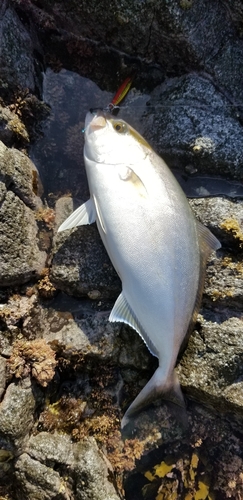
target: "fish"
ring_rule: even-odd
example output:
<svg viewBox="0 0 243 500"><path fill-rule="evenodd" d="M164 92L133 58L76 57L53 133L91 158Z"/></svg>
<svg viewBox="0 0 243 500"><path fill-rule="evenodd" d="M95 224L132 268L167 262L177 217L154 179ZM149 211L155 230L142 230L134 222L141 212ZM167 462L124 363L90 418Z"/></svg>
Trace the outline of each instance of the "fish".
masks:
<svg viewBox="0 0 243 500"><path fill-rule="evenodd" d="M84 160L90 192L90 199L71 214L61 225L57 231L61 231L85 224L90 224L96 221L99 233L112 263L122 282L122 290L111 311L109 318L110 322L121 322L130 326L141 336L151 353L158 358L158 367L152 377L127 409L121 421L121 427L124 428L138 412L159 397L171 402L178 408L178 414L186 406L175 369L178 354L198 313L202 294L207 260L211 253L219 249L221 245L217 238L195 218L185 195L168 166L139 133L125 121L100 110L86 115L85 128Z"/></svg>

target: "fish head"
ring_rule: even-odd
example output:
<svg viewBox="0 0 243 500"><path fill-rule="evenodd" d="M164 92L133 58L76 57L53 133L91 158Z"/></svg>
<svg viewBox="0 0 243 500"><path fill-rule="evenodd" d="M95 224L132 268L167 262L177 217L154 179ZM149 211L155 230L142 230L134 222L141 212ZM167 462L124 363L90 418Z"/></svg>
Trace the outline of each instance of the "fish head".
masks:
<svg viewBox="0 0 243 500"><path fill-rule="evenodd" d="M99 110L94 113L89 112L86 116L85 123L85 139L84 156L89 160L96 163L100 163L110 165L117 165L121 164L129 166L139 162L145 158L152 149L142 136L122 119L115 118L108 113Z"/></svg>

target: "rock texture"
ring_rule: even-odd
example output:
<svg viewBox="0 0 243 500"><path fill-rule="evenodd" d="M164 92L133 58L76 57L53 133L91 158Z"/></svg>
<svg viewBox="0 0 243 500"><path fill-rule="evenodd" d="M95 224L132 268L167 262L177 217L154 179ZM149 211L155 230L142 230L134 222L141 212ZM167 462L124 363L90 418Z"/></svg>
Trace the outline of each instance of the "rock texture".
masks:
<svg viewBox="0 0 243 500"><path fill-rule="evenodd" d="M4 0L0 7L0 59L1 79L0 138L6 144L0 143L0 303L0 495L13 500L32 499L49 500L114 500L125 495L126 500L174 498L243 498L242 467L243 366L242 335L243 268L242 259L243 232L242 219L242 185L242 101L243 95L242 2L174 0L108 2L9 0ZM172 167L176 167L184 181L198 177L198 192L202 194L200 176L221 176L215 198L193 199L190 203L197 217L212 230L222 243L222 248L209 258L202 307L187 348L181 355L176 368L188 403L189 433L184 432L164 403L158 402L137 416L121 438L120 420L126 408L155 371L157 361L150 354L136 332L120 324L110 324L107 317L122 286L106 255L94 225L56 235L57 227L76 205L75 196L80 202L88 197L82 155L84 116L89 107L106 105L126 76L133 74L134 88L119 115L129 119ZM31 153L44 178L45 197L51 206L41 206L38 173L26 154L8 146L26 148L33 132L23 119L27 110L31 119L30 91L37 92L42 54L55 72L47 71L44 81L44 96L52 109L43 136ZM80 77L62 68L78 70ZM83 78L92 75L95 83ZM224 197L219 196L222 184Z"/></svg>
<svg viewBox="0 0 243 500"><path fill-rule="evenodd" d="M26 453L22 454L18 459L16 465L16 479L20 489L24 488L26 493L26 498L31 500L36 494L36 484L39 484L38 493L38 498L45 500L51 499L57 496L61 500L70 500L74 498L74 490L75 492L75 499L80 500L118 500L119 498L113 486L109 481L109 473L108 464L105 463L94 439L90 438L82 443L72 443L71 439L67 436L61 436L56 433L52 435L48 433L42 432L30 439L29 445Z"/></svg>
<svg viewBox="0 0 243 500"><path fill-rule="evenodd" d="M0 278L1 286L9 286L26 282L39 275L45 264L46 254L39 250L36 237L37 233L37 226L34 214L12 191L5 192L1 202L0 213Z"/></svg>
<svg viewBox="0 0 243 500"><path fill-rule="evenodd" d="M9 5L8 1L4 0L1 4L0 9L1 26L0 37L0 62L1 76L7 83L7 85L18 85L24 88L28 87L30 90L34 90L36 85L34 55L34 46L33 41L28 31L20 20L15 11Z"/></svg>
<svg viewBox="0 0 243 500"><path fill-rule="evenodd" d="M92 299L104 299L117 297L121 288L120 281L110 262L102 243L96 227L93 224L91 227L85 226L63 233L58 233L55 239L54 254L50 276L56 286L67 293L77 296L87 296ZM71 198L64 198L65 205L59 200L56 206L56 213L58 222L65 219L67 215L73 211L69 209L73 206Z"/></svg>
<svg viewBox="0 0 243 500"><path fill-rule="evenodd" d="M242 148L242 125L239 121L239 117L231 103L215 84L212 78L207 75L189 74L189 75L168 79L151 93L151 98L148 102L148 107L142 119L143 132L150 143L154 145L157 151L168 163L172 167L180 168L183 172L189 165L193 173L217 175L243 180L243 164L240 152Z"/></svg>
<svg viewBox="0 0 243 500"><path fill-rule="evenodd" d="M40 208L43 204L34 191L36 184L36 181L38 186L38 175L35 167L27 156L15 149L8 149L4 144L0 142L0 287L9 286L26 282L32 278L38 276L45 265L46 253L39 250L37 236L38 230L34 212L31 208Z"/></svg>

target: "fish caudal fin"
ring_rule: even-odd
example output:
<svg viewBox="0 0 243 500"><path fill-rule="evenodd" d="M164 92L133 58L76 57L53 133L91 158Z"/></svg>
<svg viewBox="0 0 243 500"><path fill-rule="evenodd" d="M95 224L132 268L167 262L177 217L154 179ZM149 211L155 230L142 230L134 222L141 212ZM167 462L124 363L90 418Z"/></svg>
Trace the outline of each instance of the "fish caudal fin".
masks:
<svg viewBox="0 0 243 500"><path fill-rule="evenodd" d="M96 218L96 212L93 200L89 199L88 201L83 204L78 208L59 226L58 231L59 232L76 227L77 226L89 224L95 222Z"/></svg>
<svg viewBox="0 0 243 500"><path fill-rule="evenodd" d="M122 430L129 423L132 416L136 413L156 400L160 397L168 403L173 415L183 424L183 428L187 426L187 418L184 399L176 373L173 371L171 376L165 380L162 367L159 366L152 377L135 399L129 407L123 417L121 423Z"/></svg>

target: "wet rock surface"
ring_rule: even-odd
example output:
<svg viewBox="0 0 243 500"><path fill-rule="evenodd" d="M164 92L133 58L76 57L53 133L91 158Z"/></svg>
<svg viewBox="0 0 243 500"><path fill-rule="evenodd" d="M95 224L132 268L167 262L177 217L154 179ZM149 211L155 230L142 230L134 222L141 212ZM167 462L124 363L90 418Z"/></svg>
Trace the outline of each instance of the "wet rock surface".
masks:
<svg viewBox="0 0 243 500"><path fill-rule="evenodd" d="M42 202L38 195L41 193L41 183L37 169L33 162L29 158L27 155L16 149L6 147L3 142L0 142L0 179L5 185L7 189L12 191L16 195L28 206L33 209L42 208Z"/></svg>
<svg viewBox="0 0 243 500"><path fill-rule="evenodd" d="M82 157L84 116L89 107L107 105L118 86L128 74L134 73L133 88L120 115L129 120L184 178L207 174L224 176L224 180L242 181L241 137L242 61L241 4L197 2L125 2L107 6L106 2L39 2L19 0L4 1L0 8L1 55L0 150L0 495L9 500L36 499L95 500L124 498L128 500L197 499L201 498L240 499L243 495L242 417L243 409L242 305L243 301L242 247L243 241L242 200L224 183L224 197L193 199L190 203L197 217L212 230L223 246L209 261L201 310L187 348L181 356L176 369L188 404L188 431L174 420L173 412L159 401L135 417L130 429L120 432L120 420L126 408L153 374L157 364L136 332L123 325L108 322L109 313L121 286L104 250L94 225L56 234L61 221L88 196ZM46 102L54 109L43 129L45 133L32 150L33 164L26 154L8 146L25 148L35 133L31 128L31 113L41 105L29 90L36 93L41 84L38 75L42 62L41 52L56 72L47 71L44 82ZM63 68L78 70L82 77L93 74L96 82L113 93L104 92L93 83ZM44 208L40 199L41 187L35 162L44 181ZM153 90L150 96L140 94L139 89ZM16 85L23 89L15 94Z"/></svg>
<svg viewBox="0 0 243 500"><path fill-rule="evenodd" d="M37 225L33 211L29 208L12 192L8 190L5 194L1 204L0 213L0 278L1 286L9 286L26 282L32 278L38 276L45 265L46 254L38 249L37 234Z"/></svg>
<svg viewBox="0 0 243 500"><path fill-rule="evenodd" d="M19 85L24 88L27 87L31 90L34 90L36 86L36 78L34 56L34 45L32 37L12 7L10 6L8 1L4 0L1 4L0 9L1 23L0 46L1 44L0 59L1 76L7 85Z"/></svg>
<svg viewBox="0 0 243 500"><path fill-rule="evenodd" d="M117 298L121 289L121 284L119 279L111 264L98 233L97 227L93 225L90 227L86 226L80 227L74 230L62 233L58 233L55 238L54 253L52 262L50 278L56 286L65 292L77 296L84 296L95 299L100 299ZM65 206L59 198L56 208L57 220L61 222L66 219L66 214L69 214L74 210L70 209L73 205L71 198L64 198Z"/></svg>
<svg viewBox="0 0 243 500"><path fill-rule="evenodd" d="M36 405L33 388L28 378L24 382L17 384L13 383L8 386L3 399L0 405L0 434L18 449L20 449L29 437L29 433L33 426L34 422L34 412Z"/></svg>
<svg viewBox="0 0 243 500"><path fill-rule="evenodd" d="M192 171L199 174L204 173L242 180L243 176L243 166L241 154L242 144L242 127L235 109L226 97L217 87L210 77L193 74L176 78L168 79L151 93L151 98L148 103L148 108L142 120L144 134L150 143L154 145L158 153L163 156L170 166L185 170L189 165Z"/></svg>
<svg viewBox="0 0 243 500"><path fill-rule="evenodd" d="M113 485L109 480L109 463L105 463L94 439L90 438L80 443L72 443L71 439L67 436L61 436L57 434L50 435L49 433L42 432L30 439L27 451L18 458L16 465L16 479L19 486L26 489L26 498L32 499L35 494L37 484L39 485L38 494L38 498L43 499L54 498L57 494L58 498L67 500L73 498L72 490L75 490L75 498L82 500L87 500L91 498L97 500L118 500L118 496Z"/></svg>
<svg viewBox="0 0 243 500"><path fill-rule="evenodd" d="M37 235L38 229L35 215L33 209L42 208L42 201L37 195L39 191L40 182L36 168L29 158L24 154L16 149L9 149L0 141L0 256L0 287L9 286L24 283L33 278L40 275L41 271L45 265L46 257L46 253L40 250Z"/></svg>

